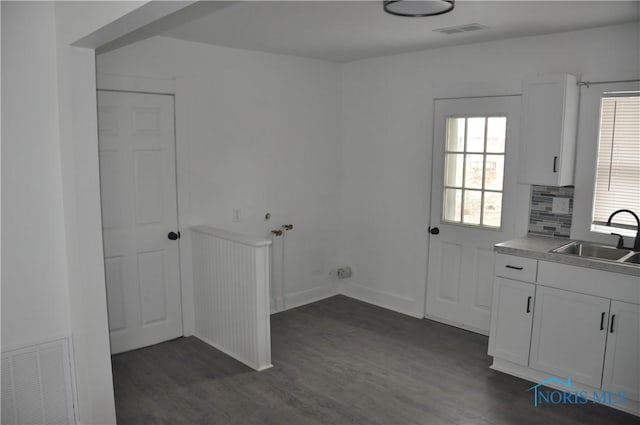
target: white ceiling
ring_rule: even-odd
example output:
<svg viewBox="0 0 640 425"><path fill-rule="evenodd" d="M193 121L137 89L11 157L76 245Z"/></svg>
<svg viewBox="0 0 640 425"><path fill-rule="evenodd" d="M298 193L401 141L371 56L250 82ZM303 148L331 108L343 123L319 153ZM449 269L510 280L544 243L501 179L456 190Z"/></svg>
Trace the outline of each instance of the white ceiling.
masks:
<svg viewBox="0 0 640 425"><path fill-rule="evenodd" d="M248 1L236 2L199 14L185 22L184 17L172 25L170 21L158 26L152 33L180 39L237 48L308 57L338 62L345 62L371 57L432 48L525 36L568 31L640 20L640 1L456 1L454 12L434 17L412 18L397 17L384 13L381 1ZM449 35L432 32L435 29L460 25L478 23L488 26L488 30Z"/></svg>

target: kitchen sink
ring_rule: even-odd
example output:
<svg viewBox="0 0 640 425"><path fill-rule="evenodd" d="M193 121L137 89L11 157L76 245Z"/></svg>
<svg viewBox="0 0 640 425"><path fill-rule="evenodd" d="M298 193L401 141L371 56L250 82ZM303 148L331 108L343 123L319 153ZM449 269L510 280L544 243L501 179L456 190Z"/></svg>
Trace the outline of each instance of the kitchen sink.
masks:
<svg viewBox="0 0 640 425"><path fill-rule="evenodd" d="M551 252L582 257L615 261L619 260L634 252L627 249L621 249L606 245L575 241L552 250ZM635 261L624 261L627 262L638 262L638 255L634 253Z"/></svg>
<svg viewBox="0 0 640 425"><path fill-rule="evenodd" d="M621 260L626 263L636 264L640 264L640 252L637 252L633 254L626 257Z"/></svg>

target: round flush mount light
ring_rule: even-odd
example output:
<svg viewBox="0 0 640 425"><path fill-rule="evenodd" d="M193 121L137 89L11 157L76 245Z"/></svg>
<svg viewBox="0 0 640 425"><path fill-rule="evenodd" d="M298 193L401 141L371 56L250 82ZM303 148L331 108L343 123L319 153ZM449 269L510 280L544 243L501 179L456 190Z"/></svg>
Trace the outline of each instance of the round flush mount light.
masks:
<svg viewBox="0 0 640 425"><path fill-rule="evenodd" d="M385 0L383 3L385 12L395 15L406 17L422 17L439 15L449 12L454 9L455 0Z"/></svg>

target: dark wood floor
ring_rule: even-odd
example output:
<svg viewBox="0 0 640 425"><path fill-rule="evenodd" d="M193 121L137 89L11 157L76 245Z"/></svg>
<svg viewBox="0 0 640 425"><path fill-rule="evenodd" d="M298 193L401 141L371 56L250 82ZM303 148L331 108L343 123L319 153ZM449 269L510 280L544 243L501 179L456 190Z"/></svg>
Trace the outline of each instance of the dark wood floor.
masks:
<svg viewBox="0 0 640 425"><path fill-rule="evenodd" d="M526 391L531 383L489 369L490 359L486 353L488 338L431 321L415 319L340 296L271 316L273 369L257 373L195 338L184 338L112 357L118 424L272 424L276 425L293 424L475 424L479 425L576 424L640 424L640 418L598 405L532 407L532 394Z"/></svg>

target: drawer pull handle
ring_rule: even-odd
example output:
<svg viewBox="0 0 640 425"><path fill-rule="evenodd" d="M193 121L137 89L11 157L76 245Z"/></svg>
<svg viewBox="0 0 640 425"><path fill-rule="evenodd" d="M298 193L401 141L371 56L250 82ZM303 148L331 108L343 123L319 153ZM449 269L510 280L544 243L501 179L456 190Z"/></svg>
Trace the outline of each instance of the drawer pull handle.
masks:
<svg viewBox="0 0 640 425"><path fill-rule="evenodd" d="M557 167L558 156L554 156L553 163L553 172L556 173L558 172Z"/></svg>
<svg viewBox="0 0 640 425"><path fill-rule="evenodd" d="M505 266L505 267L510 269L519 270L523 270L523 267L508 265Z"/></svg>
<svg viewBox="0 0 640 425"><path fill-rule="evenodd" d="M610 333L613 333L614 331L614 321L616 316L615 314L611 316Z"/></svg>
<svg viewBox="0 0 640 425"><path fill-rule="evenodd" d="M527 302L526 313L530 313L531 311L531 302L532 298L530 295L527 299Z"/></svg>
<svg viewBox="0 0 640 425"><path fill-rule="evenodd" d="M601 315L601 317L600 330L604 330L604 321L606 314L606 312L602 312Z"/></svg>

